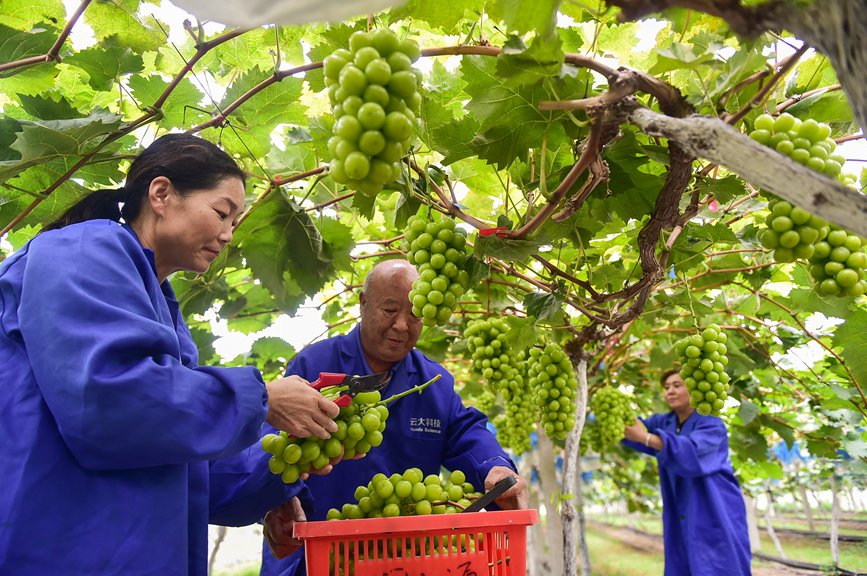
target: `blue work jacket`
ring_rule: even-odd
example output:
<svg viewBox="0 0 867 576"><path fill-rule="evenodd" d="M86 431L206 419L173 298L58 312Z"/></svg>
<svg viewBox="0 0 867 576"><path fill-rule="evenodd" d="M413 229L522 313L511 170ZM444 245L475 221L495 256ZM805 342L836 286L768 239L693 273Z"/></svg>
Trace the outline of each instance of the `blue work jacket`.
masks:
<svg viewBox="0 0 867 576"><path fill-rule="evenodd" d="M492 467L507 466L515 470L515 466L486 427L487 418L476 409L465 407L455 390L453 377L442 367L417 350L413 351L392 368L392 380L381 396L385 398L426 382L439 373L442 377L419 394L412 394L387 405L390 411L382 444L362 459L342 461L328 475L310 476L306 482L314 498L315 508L309 520L324 520L329 508L341 508L343 504L355 502L354 493L357 486L367 484L376 473L403 473L407 468L418 467L426 474L439 474L441 467L462 470L477 490L484 491L484 480ZM363 352L360 337L360 330L357 326L348 334L335 337L310 345L300 352L288 366L287 375L299 375L311 381L316 380L320 372L334 372L358 375L372 374ZM264 545L261 575L302 575L306 573L303 548L284 560L276 560Z"/></svg>
<svg viewBox="0 0 867 576"><path fill-rule="evenodd" d="M695 412L689 416L677 433L678 417L673 411L666 414L655 414L643 421L650 433L660 436L664 445L662 450L657 451L640 443L624 440L624 444L657 458L663 502L663 513L665 576L743 576L751 574L750 563L751 558L744 500L731 466L726 428L721 419L714 416L703 416Z"/></svg>
<svg viewBox="0 0 867 576"><path fill-rule="evenodd" d="M144 249L131 230L109 220L94 220L41 234L0 264L0 572L5 576L206 575L209 522L238 525L251 523L302 487L287 487L260 465L262 451L257 442L266 413L266 391L259 372L250 367L216 368L197 366L198 354L168 282L158 283L152 250Z"/></svg>

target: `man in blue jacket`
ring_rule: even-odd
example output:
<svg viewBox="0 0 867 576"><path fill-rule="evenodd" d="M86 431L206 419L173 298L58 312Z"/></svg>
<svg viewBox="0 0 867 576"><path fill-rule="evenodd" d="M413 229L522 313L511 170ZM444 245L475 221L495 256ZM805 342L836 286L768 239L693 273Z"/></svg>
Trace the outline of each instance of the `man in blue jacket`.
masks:
<svg viewBox="0 0 867 576"><path fill-rule="evenodd" d="M486 417L477 410L464 407L454 388L454 378L442 367L414 348L422 329L422 320L413 316L408 295L413 282L418 275L414 267L405 260L388 260L377 265L368 275L360 296L361 322L350 333L313 344L299 353L289 365L287 372L314 381L322 371L362 375L392 370L391 384L382 392L385 398L421 384L439 374L443 377L419 394L408 395L392 404L382 444L362 459L340 462L329 475L312 477L306 482L314 498L315 508L310 520L324 520L327 510L354 501L355 487L368 483L375 473L402 473L410 467L418 467L426 474L438 474L441 466L451 470L460 469L477 489L488 489L506 476L517 476L515 466L486 427ZM283 560L277 560L265 545L261 575L302 575L306 573L303 548ZM528 504L526 483L520 477L517 484L496 501L502 509L526 508Z"/></svg>
<svg viewBox="0 0 867 576"><path fill-rule="evenodd" d="M689 394L677 370L670 370L662 376L665 399L671 408L671 412L655 415L626 427L624 444L639 451L657 457L663 503L665 576L747 576L751 575L749 542L744 501L730 462L728 441L725 425L719 417L698 414L689 402Z"/></svg>

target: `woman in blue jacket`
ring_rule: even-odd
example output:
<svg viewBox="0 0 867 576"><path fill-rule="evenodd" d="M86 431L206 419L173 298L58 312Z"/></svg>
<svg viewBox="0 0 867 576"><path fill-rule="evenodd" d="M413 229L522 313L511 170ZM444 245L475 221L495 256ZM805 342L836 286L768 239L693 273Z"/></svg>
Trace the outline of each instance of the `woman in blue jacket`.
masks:
<svg viewBox="0 0 867 576"><path fill-rule="evenodd" d="M245 203L244 174L231 158L212 143L190 135L174 134L159 138L132 163L123 189L92 193L0 265L0 555L0 575L205 575L207 571L207 523L249 524L303 490L302 484L287 486L260 466L257 441L264 421L296 435L328 437L339 409L295 376L266 384L253 367L220 368L197 366L198 353L167 278L179 269L203 273L232 238L232 228Z"/></svg>
<svg viewBox="0 0 867 576"><path fill-rule="evenodd" d="M624 444L657 458L663 502L663 515L665 576L750 576L750 549L744 501L730 462L728 441L725 426L719 417L699 415L689 403L689 394L677 370L665 372L662 378L665 399L672 411L667 414L657 414L626 427Z"/></svg>

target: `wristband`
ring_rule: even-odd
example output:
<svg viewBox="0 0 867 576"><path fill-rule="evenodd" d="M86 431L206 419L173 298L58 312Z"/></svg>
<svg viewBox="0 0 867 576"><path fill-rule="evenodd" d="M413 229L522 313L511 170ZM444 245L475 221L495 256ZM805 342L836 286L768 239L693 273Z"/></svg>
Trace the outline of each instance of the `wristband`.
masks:
<svg viewBox="0 0 867 576"><path fill-rule="evenodd" d="M651 435L648 431L646 434L645 442L644 440L644 445L647 447L649 447L649 443Z"/></svg>

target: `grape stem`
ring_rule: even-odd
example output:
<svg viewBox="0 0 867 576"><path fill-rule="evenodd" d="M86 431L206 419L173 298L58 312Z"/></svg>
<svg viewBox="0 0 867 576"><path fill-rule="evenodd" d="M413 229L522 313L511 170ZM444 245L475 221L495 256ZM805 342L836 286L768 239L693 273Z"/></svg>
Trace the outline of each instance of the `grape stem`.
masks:
<svg viewBox="0 0 867 576"><path fill-rule="evenodd" d="M420 393L430 385L441 378L442 374L438 374L431 379L423 384L416 386L401 393L391 396L384 400L380 401L377 405L386 405L401 398L416 392Z"/></svg>
<svg viewBox="0 0 867 576"><path fill-rule="evenodd" d="M462 506L457 502L449 500L444 500L446 501L432 501L431 504L432 506L443 505L450 505L454 507L459 509L464 510L464 507Z"/></svg>
<svg viewBox="0 0 867 576"><path fill-rule="evenodd" d="M688 298L689 305L691 310L693 323L696 330L700 328L699 327L693 305L693 299L690 288L689 283L684 272L682 274L685 288Z"/></svg>

